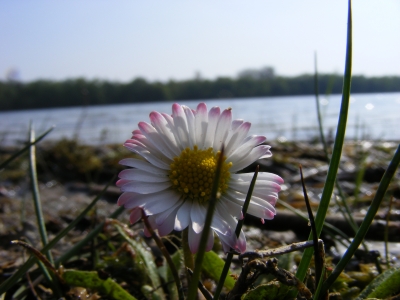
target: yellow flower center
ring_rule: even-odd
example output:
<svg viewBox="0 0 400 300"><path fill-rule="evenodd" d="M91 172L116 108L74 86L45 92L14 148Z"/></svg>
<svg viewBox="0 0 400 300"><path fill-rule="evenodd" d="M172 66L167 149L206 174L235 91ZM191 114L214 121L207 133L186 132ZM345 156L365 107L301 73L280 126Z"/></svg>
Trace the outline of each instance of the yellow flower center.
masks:
<svg viewBox="0 0 400 300"><path fill-rule="evenodd" d="M210 148L206 150L200 150L195 145L193 149L185 148L179 156L175 157L173 162L170 165L170 170L169 177L174 187L180 192L190 198L201 203L205 203L209 201L211 196L211 191L219 157L221 152L214 153L213 148ZM225 156L223 160L218 189L218 193L222 194L227 190L230 177L229 169L233 164L225 162L226 158Z"/></svg>

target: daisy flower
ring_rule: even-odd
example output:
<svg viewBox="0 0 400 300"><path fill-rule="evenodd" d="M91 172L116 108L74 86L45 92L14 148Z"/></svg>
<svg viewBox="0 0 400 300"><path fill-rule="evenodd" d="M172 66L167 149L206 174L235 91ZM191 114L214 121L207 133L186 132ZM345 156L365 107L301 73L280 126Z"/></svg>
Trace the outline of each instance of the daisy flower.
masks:
<svg viewBox="0 0 400 300"><path fill-rule="evenodd" d="M221 112L219 107L212 107L209 112L205 103L200 103L195 111L184 105L173 104L171 115L154 111L150 113L150 123L140 122L132 137L125 142L124 146L136 154L135 158L125 158L119 163L132 168L121 171L117 183L123 193L118 200L118 204L130 210L130 221L135 224L140 218L143 210L153 228L157 229L161 236L167 235L173 230L181 231L188 228L188 241L191 252L196 254L203 228L217 163L222 145L224 145L224 154L218 191L218 198L205 251L211 250L214 240L213 231L217 234L226 253L231 248L239 252L245 252L246 242L243 232L236 238L235 231L238 219L243 218L242 208L254 173L236 173L260 158L271 157L270 146L264 145L267 137L254 135L247 136L251 123L240 120L232 120L232 112L230 108ZM274 206L277 200L283 179L277 175L265 172L259 172L247 213L263 219L273 219L276 212ZM149 234L145 227L145 234Z"/></svg>

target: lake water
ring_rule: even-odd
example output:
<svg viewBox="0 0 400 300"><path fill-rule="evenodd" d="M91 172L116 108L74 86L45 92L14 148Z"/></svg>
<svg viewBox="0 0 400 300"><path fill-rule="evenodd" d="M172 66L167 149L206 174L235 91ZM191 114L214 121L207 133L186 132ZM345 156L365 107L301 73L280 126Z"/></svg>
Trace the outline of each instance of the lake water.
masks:
<svg viewBox="0 0 400 300"><path fill-rule="evenodd" d="M14 144L27 140L29 121L33 122L37 136L52 126L56 126L46 139L77 138L82 142L88 144L123 143L137 127L137 123L141 121L149 122L148 115L153 110L170 113L172 102L157 102L155 103L133 104L80 107L0 112L0 144L5 145ZM310 140L319 136L315 100L315 96L291 96L289 97L272 97L204 100L208 107L217 106L223 108L232 107L234 119L242 119L252 122L251 134L265 135L270 140ZM347 139L357 138L382 140L400 140L400 93L383 93L379 94L352 94L346 135ZM333 136L336 130L341 99L341 95L331 95L327 97L320 97L320 102L325 134ZM179 103L195 108L200 101L179 101Z"/></svg>

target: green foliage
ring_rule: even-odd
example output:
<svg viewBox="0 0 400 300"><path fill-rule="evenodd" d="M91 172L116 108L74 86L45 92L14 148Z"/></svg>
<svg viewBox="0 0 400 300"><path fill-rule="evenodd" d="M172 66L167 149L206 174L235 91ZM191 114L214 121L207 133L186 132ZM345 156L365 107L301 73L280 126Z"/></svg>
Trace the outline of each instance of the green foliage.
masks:
<svg viewBox="0 0 400 300"><path fill-rule="evenodd" d="M211 278L217 281L218 282L221 276L222 271L225 263L224 260L219 257L215 252L211 251L205 253L203 260L202 268L205 273ZM235 283L235 281L232 277L228 275L225 280L224 285L227 289L231 290L233 287Z"/></svg>
<svg viewBox="0 0 400 300"><path fill-rule="evenodd" d="M246 294L244 295L243 300L275 300L286 299L287 292L289 288L288 286L283 285L278 281L271 281L271 282L257 286L256 288L250 291Z"/></svg>
<svg viewBox="0 0 400 300"><path fill-rule="evenodd" d="M374 279L360 294L357 299L376 298L386 298L392 295L398 294L400 292L400 288L399 284L400 280L400 268L390 269L386 271Z"/></svg>
<svg viewBox="0 0 400 300"><path fill-rule="evenodd" d="M11 110L54 107L78 106L145 102L171 100L205 99L274 96L293 95L310 95L314 93L313 80L313 75L306 74L293 77L272 76L261 77L243 76L236 78L221 77L214 80L193 79L179 82L171 80L165 83L159 82L149 82L142 78L137 78L128 83L120 83L95 80L90 81L82 78L62 81L48 81L42 80L26 83L0 81L0 110ZM389 92L400 92L400 77L375 77L353 76L352 81L352 93ZM319 74L319 89L328 93L342 93L343 76L335 74Z"/></svg>
<svg viewBox="0 0 400 300"><path fill-rule="evenodd" d="M119 300L120 299L135 300L136 298L132 296L122 288L119 284L115 282L110 278L104 280L99 277L97 272L93 271L84 271L68 270L63 273L63 278L67 284L72 286L89 288L113 299Z"/></svg>

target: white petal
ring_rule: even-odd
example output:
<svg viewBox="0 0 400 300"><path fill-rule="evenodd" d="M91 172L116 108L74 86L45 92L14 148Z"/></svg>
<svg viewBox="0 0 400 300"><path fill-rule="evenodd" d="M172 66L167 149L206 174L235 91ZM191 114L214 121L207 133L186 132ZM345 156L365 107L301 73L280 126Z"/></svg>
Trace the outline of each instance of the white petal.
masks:
<svg viewBox="0 0 400 300"><path fill-rule="evenodd" d="M162 176L156 175L142 170L134 169L125 169L119 173L119 177L122 179L133 180L131 181L150 182L165 182L171 180L166 175Z"/></svg>
<svg viewBox="0 0 400 300"><path fill-rule="evenodd" d="M208 149L209 147L213 147L213 144L215 133L216 128L220 114L220 108L218 107L214 107L209 111L208 118L208 123L206 136L204 140L204 144L203 149Z"/></svg>
<svg viewBox="0 0 400 300"><path fill-rule="evenodd" d="M226 219L227 215L229 217L231 216L226 213L220 214L218 210L217 209L214 213L211 225L211 228L215 230L217 232L224 235L232 235L232 232L234 232L235 228L231 228L227 222L226 223Z"/></svg>
<svg viewBox="0 0 400 300"><path fill-rule="evenodd" d="M175 155L166 144L161 136L156 130L153 126L145 122L140 122L138 126L141 131L146 138L150 141L157 150L172 160L175 156Z"/></svg>
<svg viewBox="0 0 400 300"><path fill-rule="evenodd" d="M192 227L194 231L198 234L199 233L203 230L204 226L205 219L206 213L206 209L202 206L197 203L198 202L193 202L193 203L190 215L192 222Z"/></svg>
<svg viewBox="0 0 400 300"><path fill-rule="evenodd" d="M195 121L195 119L194 115L192 111L189 107L185 106L182 106L186 116L187 126L189 134L188 133L189 141L189 147L192 148L196 143Z"/></svg>
<svg viewBox="0 0 400 300"><path fill-rule="evenodd" d="M131 209L137 207L142 207L145 205L154 201L158 201L165 200L166 191L150 194L142 194L131 192L125 192L119 197L118 201L118 205L122 205L127 209ZM166 202L171 203L170 199L166 199ZM169 191L166 193L168 194L171 192ZM170 205L172 206L175 202L174 202Z"/></svg>
<svg viewBox="0 0 400 300"><path fill-rule="evenodd" d="M176 203L164 211L161 212L156 215L155 218L156 224L159 225L163 224L168 217L173 213L173 219L175 220L176 213L181 205L182 205L183 201L177 201Z"/></svg>
<svg viewBox="0 0 400 300"><path fill-rule="evenodd" d="M189 234L188 239L189 247L192 253L197 253L198 251L199 246L201 237L201 232L200 234L196 234L193 229L189 225ZM211 229L210 231L207 239L205 251L209 251L212 249L214 241L213 232Z"/></svg>
<svg viewBox="0 0 400 300"><path fill-rule="evenodd" d="M200 103L197 107L196 113L195 116L195 121L196 137L197 145L199 149L203 149L204 145L204 141L206 136L208 124L208 118L207 107L205 103Z"/></svg>
<svg viewBox="0 0 400 300"><path fill-rule="evenodd" d="M160 225L157 226L158 230L160 236L165 236L169 234L174 229L174 225L175 217L174 219L175 214L173 213L171 213L167 219ZM175 211L176 213L176 210Z"/></svg>
<svg viewBox="0 0 400 300"><path fill-rule="evenodd" d="M276 214L276 211L272 204L267 201L263 198L252 196L247 213L261 218L270 219ZM245 199L246 195L244 194L230 191L225 194L225 197L230 201L237 204L242 205L244 204Z"/></svg>
<svg viewBox="0 0 400 300"><path fill-rule="evenodd" d="M265 204L269 206L260 205L259 203L256 203L252 197L251 201L249 205L247 213L256 217L264 219L273 219L276 213L276 211L274 207L268 203L264 201L264 205Z"/></svg>
<svg viewBox="0 0 400 300"><path fill-rule="evenodd" d="M163 212L155 216L155 220L157 227L160 236L164 236L170 233L174 228L175 217L178 209L182 202L178 202L178 203L166 211Z"/></svg>
<svg viewBox="0 0 400 300"><path fill-rule="evenodd" d="M133 198L137 195L139 194L135 193L129 192L126 192L122 193L119 197L118 202L117 200L117 205L121 206L126 204L129 200Z"/></svg>
<svg viewBox="0 0 400 300"><path fill-rule="evenodd" d="M145 135L141 133L142 134L137 134L133 135L132 139L126 141L126 143L130 143L136 145L141 146L152 153L155 157L156 156L162 160L167 157L164 153L160 151L160 149L155 146ZM168 158L169 162L170 161L172 159Z"/></svg>
<svg viewBox="0 0 400 300"><path fill-rule="evenodd" d="M181 196L174 190L167 190L162 193L157 193L157 196L155 196L149 201L143 205L144 212L148 215L152 215L160 213L172 207L179 201L180 201Z"/></svg>
<svg viewBox="0 0 400 300"><path fill-rule="evenodd" d="M166 170L170 170L170 164L160 159L151 153L146 149L137 145L134 145L129 143L125 143L124 145L125 147L146 159L149 162L159 168Z"/></svg>
<svg viewBox="0 0 400 300"><path fill-rule="evenodd" d="M242 144L252 124L248 122L244 122L246 123L241 124L238 128L231 132L230 136L228 136L227 141L227 143L225 149L225 155L228 157Z"/></svg>
<svg viewBox="0 0 400 300"><path fill-rule="evenodd" d="M243 231L240 232L239 239L237 239L237 238L234 234L230 236L226 236L217 233L223 247L224 252L229 252L231 248L238 252L243 253L246 249L246 240Z"/></svg>
<svg viewBox="0 0 400 300"><path fill-rule="evenodd" d="M188 239L189 247L192 253L197 253L200 242L201 236L201 234L197 234L193 229L192 226L189 226Z"/></svg>
<svg viewBox="0 0 400 300"><path fill-rule="evenodd" d="M221 212L223 212L224 211L233 216L236 218L241 219L242 217L242 206L232 202L225 198L223 194L220 199L217 203L217 209Z"/></svg>
<svg viewBox="0 0 400 300"><path fill-rule="evenodd" d="M170 128L172 133L174 136L177 143L177 146L180 151L179 150L179 154L183 149L185 149L184 145L181 143L176 131L173 118L169 115L164 113L162 113L162 115L167 122L168 124L168 128Z"/></svg>
<svg viewBox="0 0 400 300"><path fill-rule="evenodd" d="M231 126L232 118L232 113L231 109L225 109L220 116L215 132L214 143L213 141L213 146L216 151L220 150L222 145L225 144L225 141L228 135L229 130Z"/></svg>
<svg viewBox="0 0 400 300"><path fill-rule="evenodd" d="M176 139L171 128L171 127L163 115L157 112L154 112L150 113L150 118L151 122L155 129L159 132L165 143L175 155L175 156L179 155L181 151L178 146L177 143Z"/></svg>
<svg viewBox="0 0 400 300"><path fill-rule="evenodd" d="M178 138L180 143L182 144L183 148L190 147L189 140L189 135L187 123L186 116L181 106L175 103L172 108L172 115L174 122L174 129Z"/></svg>
<svg viewBox="0 0 400 300"><path fill-rule="evenodd" d="M234 239L235 241L235 236L233 235L228 237L221 234L222 235L218 235L218 232L217 234L223 247L223 251L226 253L230 251L231 247L230 245L235 245Z"/></svg>
<svg viewBox="0 0 400 300"><path fill-rule="evenodd" d="M266 172L259 172L257 176L257 181L260 180L272 181L277 183L279 184L283 184L284 182L284 180L278 175L272 173ZM254 175L254 173L242 173L238 174L231 174L231 178L239 181L239 180L243 181L248 182L250 183Z"/></svg>
<svg viewBox="0 0 400 300"><path fill-rule="evenodd" d="M281 188L280 185L274 182L270 181L261 180L259 181L257 180L253 191L253 195L260 195L260 197L264 196L265 195L277 195ZM229 184L230 189L238 191L242 193L247 194L249 187L250 184L248 182L244 182L240 181L231 180L230 179Z"/></svg>
<svg viewBox="0 0 400 300"><path fill-rule="evenodd" d="M142 182L130 181L121 185L118 184L118 182L124 182L121 180L116 183L120 188L122 192L134 192L142 194L147 194L159 192L165 190L171 186L173 184L169 181L165 182Z"/></svg>
<svg viewBox="0 0 400 300"><path fill-rule="evenodd" d="M237 120L233 120L231 126L231 131L235 131L239 126L243 124L244 120L242 119L235 119Z"/></svg>
<svg viewBox="0 0 400 300"><path fill-rule="evenodd" d="M176 216L175 221L174 229L178 231L182 231L184 229L189 225L190 219L190 213L192 205L192 203L190 200L186 200L177 212Z"/></svg>
<svg viewBox="0 0 400 300"><path fill-rule="evenodd" d="M262 136L250 136L252 137L247 137L240 146L235 148L231 155L227 157L227 160L232 162L234 163L239 161L248 155L256 146L261 144L262 143L266 140L266 138Z"/></svg>
<svg viewBox="0 0 400 300"><path fill-rule="evenodd" d="M119 164L139 169L140 170L146 171L153 174L160 175L167 175L168 173L166 170L158 168L147 161L139 159L131 158L125 158L127 159L122 159L119 163Z"/></svg>
<svg viewBox="0 0 400 300"><path fill-rule="evenodd" d="M214 237L213 230L210 230L208 237L206 246L205 251L207 252L211 250L212 250L214 242Z"/></svg>
<svg viewBox="0 0 400 300"><path fill-rule="evenodd" d="M133 209L130 212L130 220L131 224L133 224L140 220L142 216L142 209L138 207Z"/></svg>
<svg viewBox="0 0 400 300"><path fill-rule="evenodd" d="M239 171L248 166L262 156L269 152L270 146L262 145L253 149L250 153L243 157L242 156L242 160L234 162L233 160L228 160L226 161L233 162L233 164L229 171L233 173Z"/></svg>

